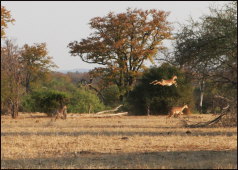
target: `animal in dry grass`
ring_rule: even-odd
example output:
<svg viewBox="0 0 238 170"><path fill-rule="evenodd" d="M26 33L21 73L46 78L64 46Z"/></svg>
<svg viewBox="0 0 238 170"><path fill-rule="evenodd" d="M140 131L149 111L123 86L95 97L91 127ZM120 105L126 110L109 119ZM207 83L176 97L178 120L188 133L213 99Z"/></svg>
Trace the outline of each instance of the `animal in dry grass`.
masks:
<svg viewBox="0 0 238 170"><path fill-rule="evenodd" d="M65 104L64 106L59 108L55 110L54 115L55 113L55 122L56 120L56 119L61 118L62 119L66 119L67 117L67 107Z"/></svg>
<svg viewBox="0 0 238 170"><path fill-rule="evenodd" d="M190 109L189 108L185 108L183 111L183 114L186 115L191 115L192 113Z"/></svg>
<svg viewBox="0 0 238 170"><path fill-rule="evenodd" d="M162 79L161 81L155 80L150 83L151 84L156 85L160 84L158 85L165 86L170 86L174 84L177 88L177 81L176 83L177 76L173 76L171 79L167 80Z"/></svg>
<svg viewBox="0 0 238 170"><path fill-rule="evenodd" d="M169 116L168 117L174 116L178 116L183 114L183 111L186 107L188 110L188 106L186 105L182 106L184 107L172 107L169 113Z"/></svg>

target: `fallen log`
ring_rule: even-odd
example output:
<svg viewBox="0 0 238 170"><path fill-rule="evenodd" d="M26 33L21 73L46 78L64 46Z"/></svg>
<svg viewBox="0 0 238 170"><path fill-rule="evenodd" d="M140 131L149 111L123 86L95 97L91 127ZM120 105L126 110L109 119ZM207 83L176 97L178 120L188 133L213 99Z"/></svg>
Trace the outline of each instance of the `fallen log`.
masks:
<svg viewBox="0 0 238 170"><path fill-rule="evenodd" d="M129 115L128 114L128 112L118 112L120 113L108 114L101 114L103 115L97 114L85 114L75 115L77 114L73 115L68 115L68 117L73 118L77 118L78 116L78 118L82 117L86 118L85 117L95 118L99 118L102 117L100 118L106 117L121 116Z"/></svg>
<svg viewBox="0 0 238 170"><path fill-rule="evenodd" d="M117 111L122 105L120 105L115 108L111 110L107 110L98 112L95 114L100 114L104 113L113 112Z"/></svg>
<svg viewBox="0 0 238 170"><path fill-rule="evenodd" d="M226 112L230 106L229 103L227 106L223 108L222 112L223 113L214 119L210 121L205 122L201 122L194 124L190 124L190 126L186 120L182 120L182 123L183 121L185 127L190 128L194 128L205 127L216 123L220 121L224 115L227 115L227 112Z"/></svg>
<svg viewBox="0 0 238 170"><path fill-rule="evenodd" d="M189 123L185 120L182 120L186 128L194 128L205 127L216 123L220 121L223 116L227 114L225 113L224 113L220 115L216 118L210 121L205 122L201 122L194 124L187 124Z"/></svg>
<svg viewBox="0 0 238 170"><path fill-rule="evenodd" d="M99 117L110 117L119 116L123 116L128 115L128 112L118 112L120 113L112 114L104 114L102 115L94 114L89 117L96 117L94 118Z"/></svg>

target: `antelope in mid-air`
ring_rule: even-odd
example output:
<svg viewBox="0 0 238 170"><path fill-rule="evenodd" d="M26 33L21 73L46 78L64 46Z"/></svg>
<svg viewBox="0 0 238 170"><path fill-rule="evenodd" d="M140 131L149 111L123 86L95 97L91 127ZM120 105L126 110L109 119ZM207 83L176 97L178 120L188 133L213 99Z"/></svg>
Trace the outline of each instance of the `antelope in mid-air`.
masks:
<svg viewBox="0 0 238 170"><path fill-rule="evenodd" d="M167 80L162 79L161 81L155 80L150 83L151 84L156 85L160 84L158 85L166 86L170 86L174 84L177 88L177 81L176 83L177 76L173 76L171 79Z"/></svg>

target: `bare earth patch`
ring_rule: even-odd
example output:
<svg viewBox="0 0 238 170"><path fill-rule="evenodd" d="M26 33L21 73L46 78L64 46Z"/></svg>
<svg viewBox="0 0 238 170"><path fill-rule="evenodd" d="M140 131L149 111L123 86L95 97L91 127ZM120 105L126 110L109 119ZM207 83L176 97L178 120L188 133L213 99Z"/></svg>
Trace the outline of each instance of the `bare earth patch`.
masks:
<svg viewBox="0 0 238 170"><path fill-rule="evenodd" d="M19 118L14 120L7 116L1 116L1 169L12 168L54 168L58 169L77 168L97 168L109 169L126 168L130 169L135 168L145 169L149 168L156 169L180 168L221 169L228 168L233 169L237 168L237 127L221 128L184 128L180 118L171 118L169 119L165 116L126 116L106 118L92 118L83 115L77 116L69 115L68 120L59 120L51 123L51 119L40 113L36 114L20 114ZM216 117L212 115L190 115L183 118L193 122L212 120Z"/></svg>

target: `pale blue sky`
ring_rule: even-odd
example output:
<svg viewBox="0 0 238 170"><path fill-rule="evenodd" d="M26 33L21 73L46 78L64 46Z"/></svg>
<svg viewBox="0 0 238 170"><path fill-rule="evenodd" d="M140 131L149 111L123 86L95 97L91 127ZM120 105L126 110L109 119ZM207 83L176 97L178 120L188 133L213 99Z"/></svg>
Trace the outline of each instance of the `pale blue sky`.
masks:
<svg viewBox="0 0 238 170"><path fill-rule="evenodd" d="M82 69L86 68L91 69L98 65L84 63L86 62L81 61L80 57L73 57L68 53L69 49L67 47L68 43L75 40L79 41L83 38L86 38L92 31L88 24L91 18L99 16L102 17L106 15L111 11L116 13L125 12L128 7L133 8L137 8L145 10L148 9L157 9L171 12L168 18L169 22L174 22L185 23L191 15L193 19L197 19L204 14L209 14L209 5L222 5L228 1L57 1L5 1L1 1L1 4L11 11L12 16L16 21L14 25L10 25L6 32L8 37L16 39L20 47L25 43L29 44L46 42L49 51L49 55L53 57L53 61L60 67L56 70L66 70L78 68ZM174 28L178 28L178 24L174 24Z"/></svg>

